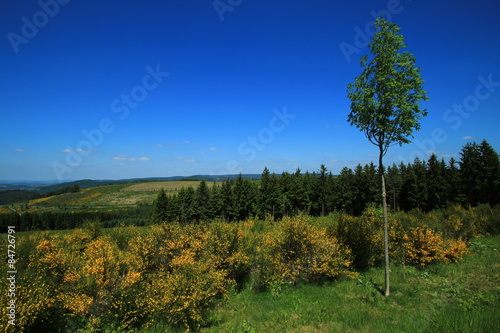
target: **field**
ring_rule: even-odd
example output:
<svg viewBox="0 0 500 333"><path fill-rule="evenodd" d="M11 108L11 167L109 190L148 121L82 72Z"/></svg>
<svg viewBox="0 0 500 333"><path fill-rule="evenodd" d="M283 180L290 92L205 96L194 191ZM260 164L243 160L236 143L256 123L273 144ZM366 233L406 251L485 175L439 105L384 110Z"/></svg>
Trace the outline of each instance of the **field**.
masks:
<svg viewBox="0 0 500 333"><path fill-rule="evenodd" d="M142 204L151 205L156 198L159 190L163 188L167 194L174 194L184 187L191 187L195 188L199 185L200 181L166 181L162 182L150 182L131 184L107 185L85 189L77 193L71 193L32 200L28 202L28 207L61 208L72 208L77 209L81 208L85 209L92 208L108 208L133 207ZM212 182L207 184L212 187Z"/></svg>
<svg viewBox="0 0 500 333"><path fill-rule="evenodd" d="M191 187L195 188L199 186L200 181L165 181L163 182L150 182L135 184L129 186L123 189L125 191L132 191L145 192L158 191L163 188L167 193L175 193L183 187Z"/></svg>

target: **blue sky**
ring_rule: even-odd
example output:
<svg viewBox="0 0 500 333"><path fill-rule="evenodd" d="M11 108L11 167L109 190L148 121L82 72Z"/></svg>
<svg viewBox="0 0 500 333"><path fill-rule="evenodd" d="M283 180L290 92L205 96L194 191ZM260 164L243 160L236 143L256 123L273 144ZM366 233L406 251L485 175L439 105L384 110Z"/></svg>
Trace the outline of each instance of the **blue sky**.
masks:
<svg viewBox="0 0 500 333"><path fill-rule="evenodd" d="M377 149L355 128L348 125L347 116L350 111L346 88L361 71L358 59L367 52L373 19L383 12L400 27L409 51L415 55L430 100L421 105L430 113L422 122L412 144L391 148L385 158L386 164L428 157L431 151L446 159L457 155L466 142L486 140L500 152L500 37L500 4L496 1L418 0L354 1L175 0L137 1L26 0L22 1L3 1L0 7L0 106L1 122L0 143L0 179L35 180L112 179L202 174L260 173L266 165L273 172L303 170L316 171L322 163L336 174L343 168L377 161Z"/></svg>

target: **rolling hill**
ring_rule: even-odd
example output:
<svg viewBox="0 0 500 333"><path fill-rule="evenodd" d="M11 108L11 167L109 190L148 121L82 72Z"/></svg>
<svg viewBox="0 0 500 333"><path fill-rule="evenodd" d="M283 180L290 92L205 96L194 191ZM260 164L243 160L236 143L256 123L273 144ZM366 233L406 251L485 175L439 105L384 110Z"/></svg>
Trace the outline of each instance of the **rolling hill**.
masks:
<svg viewBox="0 0 500 333"><path fill-rule="evenodd" d="M169 195L175 193L184 187L191 187L196 188L201 181L187 181L177 180L175 181L147 182L109 185L98 186L84 189L76 193L69 193L57 195L30 200L27 204L31 209L66 208L76 209L132 207L144 204L148 205L153 203L157 196L159 191L163 188ZM210 186L214 183L207 183Z"/></svg>

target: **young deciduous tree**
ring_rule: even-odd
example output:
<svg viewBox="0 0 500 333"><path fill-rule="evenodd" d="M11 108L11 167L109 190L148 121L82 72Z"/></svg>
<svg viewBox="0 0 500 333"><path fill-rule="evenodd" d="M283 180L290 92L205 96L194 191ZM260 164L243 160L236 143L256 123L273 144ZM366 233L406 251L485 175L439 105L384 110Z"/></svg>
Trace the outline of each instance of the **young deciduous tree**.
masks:
<svg viewBox="0 0 500 333"><path fill-rule="evenodd" d="M426 93L423 89L423 81L420 75L420 68L415 65L415 58L411 53L402 51L405 46L403 37L399 32L400 28L383 18L379 18L375 22L376 33L369 45L371 57L365 55L361 59L362 74L352 83L348 84L348 96L351 101L351 111L348 117L348 121L360 129L366 136L371 143L379 148L379 169L382 186L382 198L384 217L385 260L386 281L385 292L386 297L390 294L387 219L387 210L383 158L391 146L410 142L413 131L420 128L419 120L428 114L418 106L421 101L427 100Z"/></svg>

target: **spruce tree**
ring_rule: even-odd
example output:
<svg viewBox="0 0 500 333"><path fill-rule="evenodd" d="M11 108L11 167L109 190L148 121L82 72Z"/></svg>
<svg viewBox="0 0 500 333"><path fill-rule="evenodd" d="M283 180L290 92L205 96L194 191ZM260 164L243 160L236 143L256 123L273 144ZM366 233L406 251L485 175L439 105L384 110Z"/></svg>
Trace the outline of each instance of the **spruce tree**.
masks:
<svg viewBox="0 0 500 333"><path fill-rule="evenodd" d="M210 191L207 185L205 180L202 180L198 186L195 192L195 216L197 221L203 221L208 218L207 209L210 199Z"/></svg>
<svg viewBox="0 0 500 333"><path fill-rule="evenodd" d="M153 204L153 208L150 219L152 223L159 223L167 221L167 214L169 203L168 197L167 197L166 193L163 188L162 188L158 194L156 199Z"/></svg>
<svg viewBox="0 0 500 333"><path fill-rule="evenodd" d="M482 189L480 199L480 203L486 203L492 206L500 203L500 165L499 156L489 143L485 139L480 143L479 149L481 156L481 170L479 183Z"/></svg>

